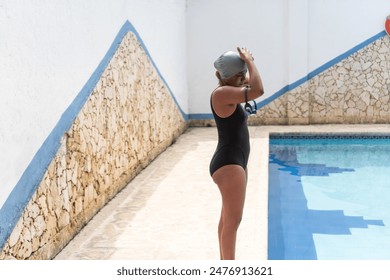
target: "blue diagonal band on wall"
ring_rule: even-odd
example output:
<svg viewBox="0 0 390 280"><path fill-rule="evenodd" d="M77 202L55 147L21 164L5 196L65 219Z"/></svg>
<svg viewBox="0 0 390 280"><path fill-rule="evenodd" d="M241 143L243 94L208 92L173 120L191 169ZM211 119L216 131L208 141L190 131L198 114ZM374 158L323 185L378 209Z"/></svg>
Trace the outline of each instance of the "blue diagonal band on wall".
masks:
<svg viewBox="0 0 390 280"><path fill-rule="evenodd" d="M167 88L178 107L185 121L188 121L188 116L183 112L169 87L156 66L138 33L130 22L126 21L115 38L111 46L95 71L70 105L62 115L60 119L56 125L37 152L0 210L0 248L3 248L6 242L20 218L25 208L38 187L49 165L56 155L60 146L62 137L71 127L75 119L86 102L102 75L123 39L128 32L134 33L145 52Z"/></svg>
<svg viewBox="0 0 390 280"><path fill-rule="evenodd" d="M309 73L304 77L300 79L289 85L285 86L271 96L264 100L258 103L258 109L265 106L276 99L281 96L285 93L292 90L306 82L325 71L331 67L360 50L370 44L386 35L386 31L381 31L381 32L359 44L353 48L340 55L321 66Z"/></svg>

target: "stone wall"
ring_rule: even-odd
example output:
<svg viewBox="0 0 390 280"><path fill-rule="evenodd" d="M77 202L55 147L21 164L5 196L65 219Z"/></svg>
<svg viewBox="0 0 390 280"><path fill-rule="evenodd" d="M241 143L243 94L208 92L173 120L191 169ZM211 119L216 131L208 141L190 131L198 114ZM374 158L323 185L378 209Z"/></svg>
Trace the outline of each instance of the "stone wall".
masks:
<svg viewBox="0 0 390 280"><path fill-rule="evenodd" d="M346 123L352 124L371 123L390 123L390 108L389 104L390 94L390 36L384 36L353 54L292 90L286 93L260 109L255 117L249 118L249 123L253 125L319 124Z"/></svg>
<svg viewBox="0 0 390 280"><path fill-rule="evenodd" d="M79 113L70 130L63 136L60 148L47 170L38 188L28 204L1 252L0 259L52 259L107 202L158 155L168 147L186 128L187 124L167 88L134 34L128 31L86 103Z"/></svg>

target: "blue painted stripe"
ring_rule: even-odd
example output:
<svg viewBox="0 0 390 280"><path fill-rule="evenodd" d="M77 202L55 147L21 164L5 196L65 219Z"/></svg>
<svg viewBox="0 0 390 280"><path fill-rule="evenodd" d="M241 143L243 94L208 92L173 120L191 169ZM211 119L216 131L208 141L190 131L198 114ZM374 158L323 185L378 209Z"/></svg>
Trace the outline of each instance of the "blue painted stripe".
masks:
<svg viewBox="0 0 390 280"><path fill-rule="evenodd" d="M60 119L52 131L43 143L24 172L16 185L0 210L0 248L4 247L6 241L9 237L20 218L25 208L41 182L48 167L56 155L60 146L62 137L71 127L75 119L86 102L102 75L123 39L128 32L134 33L161 78L165 84L178 107L184 119L187 121L188 117L180 107L172 92L156 66L138 33L130 22L126 21L115 38L111 46L95 71L70 105L62 115Z"/></svg>
<svg viewBox="0 0 390 280"><path fill-rule="evenodd" d="M381 31L381 32L370 38L359 44L353 48L340 55L328 62L313 71L308 74L308 80L318 75L336 64L355 53L372 43L386 35L386 31Z"/></svg>
<svg viewBox="0 0 390 280"><path fill-rule="evenodd" d="M189 114L189 119L192 120L204 120L213 119L213 115L209 113L210 114Z"/></svg>

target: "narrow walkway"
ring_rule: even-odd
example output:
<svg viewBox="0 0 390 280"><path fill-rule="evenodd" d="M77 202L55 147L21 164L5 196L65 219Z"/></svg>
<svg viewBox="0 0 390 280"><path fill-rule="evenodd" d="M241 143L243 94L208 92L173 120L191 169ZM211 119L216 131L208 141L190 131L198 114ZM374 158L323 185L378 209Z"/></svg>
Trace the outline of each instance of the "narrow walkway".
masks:
<svg viewBox="0 0 390 280"><path fill-rule="evenodd" d="M209 162L216 146L217 137L215 128L190 128L170 147L137 176L133 181L102 209L55 259L84 259L105 260L109 259L148 260L196 260L219 259L217 232L221 203L219 191L209 175ZM266 249L264 239L266 235L266 218L260 216L266 208L266 195L261 194L266 190L266 186L260 184L260 163L259 150L262 146L268 148L268 144L260 145L261 140L256 133L260 128L250 126L251 140L251 155L249 165L249 179L244 217L239 232L237 248L237 259L266 259Z"/></svg>

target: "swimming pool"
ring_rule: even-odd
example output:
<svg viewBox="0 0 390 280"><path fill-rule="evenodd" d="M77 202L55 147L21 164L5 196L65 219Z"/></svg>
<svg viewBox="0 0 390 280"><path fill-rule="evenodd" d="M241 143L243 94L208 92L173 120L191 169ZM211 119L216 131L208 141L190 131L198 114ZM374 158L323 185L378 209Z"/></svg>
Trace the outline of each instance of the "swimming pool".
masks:
<svg viewBox="0 0 390 280"><path fill-rule="evenodd" d="M390 259L390 135L330 135L271 134L269 158L268 259L331 259L335 260L342 259L354 260L361 259Z"/></svg>

